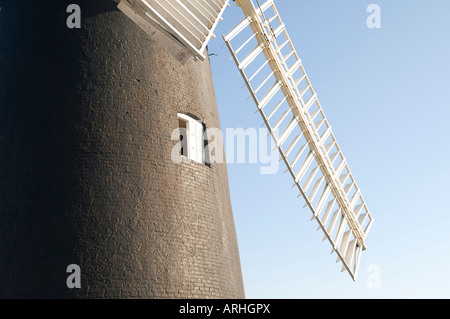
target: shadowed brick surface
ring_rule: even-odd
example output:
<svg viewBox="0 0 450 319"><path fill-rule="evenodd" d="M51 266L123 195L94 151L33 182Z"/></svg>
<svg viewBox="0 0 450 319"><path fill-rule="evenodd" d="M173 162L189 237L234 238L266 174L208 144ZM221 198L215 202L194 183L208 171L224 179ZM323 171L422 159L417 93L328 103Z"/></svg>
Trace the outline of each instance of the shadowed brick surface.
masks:
<svg viewBox="0 0 450 319"><path fill-rule="evenodd" d="M0 297L103 298L244 298L237 242L230 200L226 164L214 164L210 167L195 163L174 164L171 159L171 151L176 142L171 140L172 131L177 127L177 112L190 113L201 119L209 127L220 127L209 62L189 62L183 67L116 8L116 2L107 0L73 1L60 0L46 1L3 0L0 18ZM80 4L82 11L82 30L69 30L66 26L66 8L69 3ZM73 263L81 265L82 289L69 290L66 285L66 267Z"/></svg>

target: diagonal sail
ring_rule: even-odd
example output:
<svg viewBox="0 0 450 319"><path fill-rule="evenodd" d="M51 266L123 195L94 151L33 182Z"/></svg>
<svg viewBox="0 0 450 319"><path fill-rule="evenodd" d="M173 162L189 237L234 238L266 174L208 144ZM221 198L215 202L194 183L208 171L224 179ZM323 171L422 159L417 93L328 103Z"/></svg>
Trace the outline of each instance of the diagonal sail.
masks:
<svg viewBox="0 0 450 319"><path fill-rule="evenodd" d="M272 0L269 0L256 8L252 0L237 0L236 4L243 10L245 17L224 39L260 113L276 144L290 174L309 208L313 214L312 219L316 220L332 246L332 251L337 253L338 259L355 281L362 251L366 249L365 240L374 219L370 213L336 140L301 61L290 39L285 27Z"/></svg>

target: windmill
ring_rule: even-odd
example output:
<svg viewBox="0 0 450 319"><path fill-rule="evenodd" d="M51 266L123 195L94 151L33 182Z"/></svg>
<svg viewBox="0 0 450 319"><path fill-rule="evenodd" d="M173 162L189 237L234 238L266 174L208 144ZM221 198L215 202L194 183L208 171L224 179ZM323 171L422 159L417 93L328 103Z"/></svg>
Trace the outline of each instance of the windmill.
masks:
<svg viewBox="0 0 450 319"><path fill-rule="evenodd" d="M342 271L346 270L355 281L362 253L366 248L365 240L374 220L336 140L300 58L290 38L273 0L269 0L261 4L250 0L238 0L234 2L242 9L245 18L223 38L265 124L272 136L289 173L305 202L304 207L309 207L312 213L312 219L317 221L319 230L324 231L324 240L328 240L337 256L337 262L342 262ZM121 0L118 7L130 18L151 36L158 40L181 63L185 63L191 58L202 60L206 59L206 47L209 41L215 37L213 31L222 18L223 13L229 4L229 0Z"/></svg>
<svg viewBox="0 0 450 319"><path fill-rule="evenodd" d="M204 128L221 128L206 45L215 37L214 31L228 5L228 0L65 0L53 1L3 0L0 15L0 237L0 298L241 298L245 296L230 196L226 163L209 163L202 147ZM312 86L273 1L240 0L235 2L242 10L245 18L223 38L264 122L273 138L294 184L303 198L343 267L355 280L366 237L374 221L337 143ZM81 8L81 23L67 23L72 16L68 8ZM176 163L173 157L174 141L180 142L182 163ZM187 142L173 131L176 127L189 131Z"/></svg>

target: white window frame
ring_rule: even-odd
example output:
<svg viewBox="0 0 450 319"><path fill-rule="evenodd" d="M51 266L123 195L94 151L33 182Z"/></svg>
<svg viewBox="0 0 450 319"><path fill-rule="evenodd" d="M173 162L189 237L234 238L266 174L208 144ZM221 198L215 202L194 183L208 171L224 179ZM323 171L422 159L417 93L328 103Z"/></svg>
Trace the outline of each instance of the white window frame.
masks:
<svg viewBox="0 0 450 319"><path fill-rule="evenodd" d="M204 130L204 126L202 122L186 114L178 113L178 120L183 120L186 124L186 133L184 137L187 139L187 155L181 155L188 158L189 159L202 164L205 164L205 155Z"/></svg>

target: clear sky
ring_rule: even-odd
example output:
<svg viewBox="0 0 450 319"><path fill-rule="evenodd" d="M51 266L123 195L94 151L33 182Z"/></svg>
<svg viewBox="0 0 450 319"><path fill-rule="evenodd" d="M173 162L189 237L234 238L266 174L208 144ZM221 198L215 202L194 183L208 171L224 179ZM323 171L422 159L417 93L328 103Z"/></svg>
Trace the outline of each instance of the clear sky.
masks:
<svg viewBox="0 0 450 319"><path fill-rule="evenodd" d="M310 223L311 214L292 185L291 177L283 173L284 167L275 175L260 175L260 164L229 164L228 169L233 209L238 237L246 298L450 298L450 133L448 129L450 116L450 0L339 0L274 0L304 65L335 135L375 221L367 240L367 250L363 253L357 283L335 263L336 255L330 255L331 247L327 241L322 242L323 233L316 232L317 222ZM235 78L237 70L221 37L230 31L243 17L241 10L232 2L215 32L217 36L210 44L211 61L222 128L260 128L262 116L253 114L256 109L240 77ZM366 24L368 5L373 3L381 6L381 29L369 29ZM371 264L380 270L380 288L370 288Z"/></svg>

